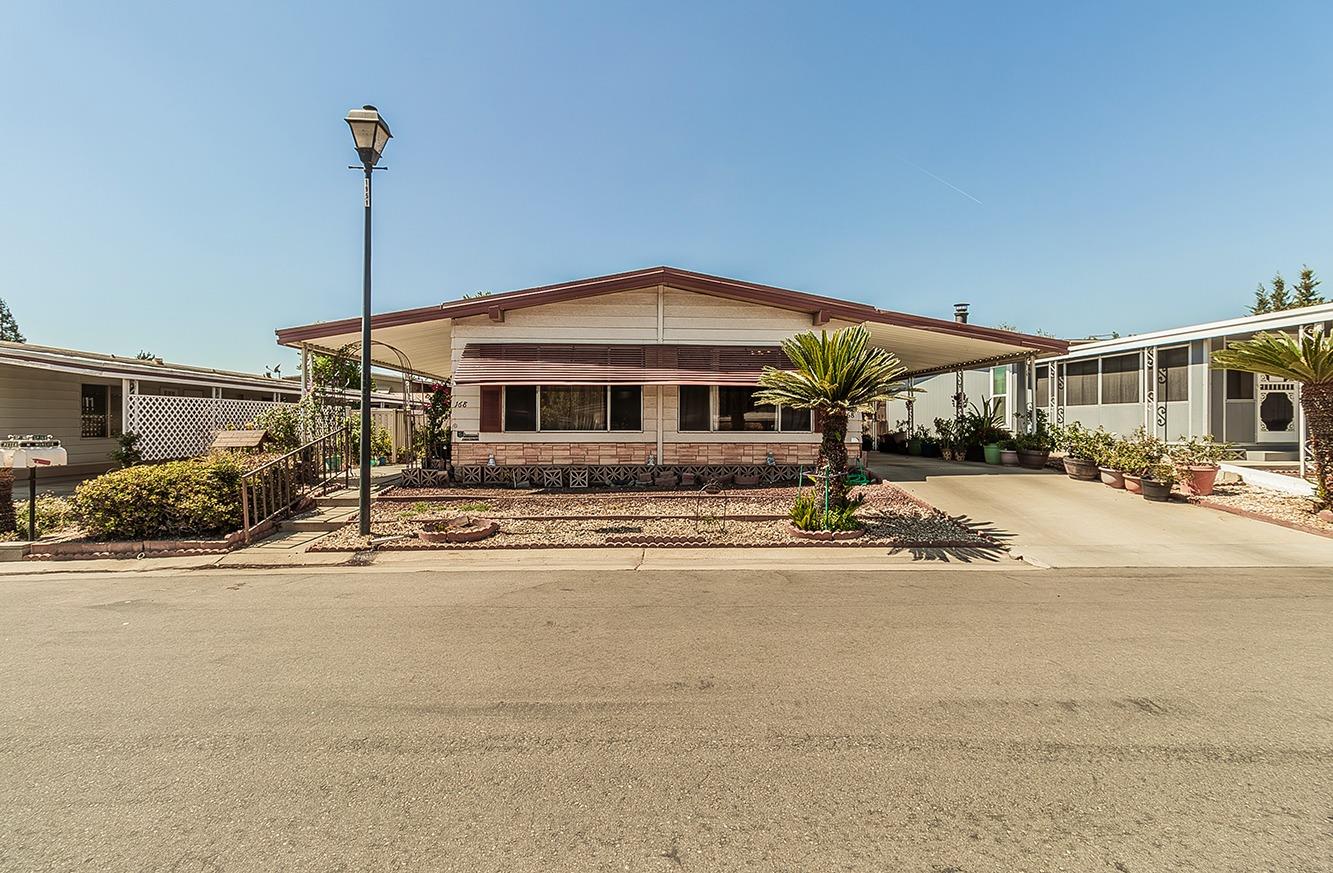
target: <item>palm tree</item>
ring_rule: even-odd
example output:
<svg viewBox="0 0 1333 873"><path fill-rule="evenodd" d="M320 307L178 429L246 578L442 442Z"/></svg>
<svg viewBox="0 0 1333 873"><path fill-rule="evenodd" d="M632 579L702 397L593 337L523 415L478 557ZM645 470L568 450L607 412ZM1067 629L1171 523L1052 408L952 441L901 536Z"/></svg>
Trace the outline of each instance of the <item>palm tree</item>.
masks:
<svg viewBox="0 0 1333 873"><path fill-rule="evenodd" d="M898 398L910 390L900 381L905 369L893 353L869 345L870 333L860 325L833 331L805 332L782 341L782 347L794 368L789 371L766 367L759 379L760 391L755 394L755 402L813 410L822 424L822 439L819 456L821 466L829 476L829 506L841 509L846 505L847 452L845 442L850 413L872 410L878 402Z"/></svg>
<svg viewBox="0 0 1333 873"><path fill-rule="evenodd" d="M1321 327L1300 332L1296 335L1266 332L1213 353L1212 364L1216 367L1270 375L1301 384L1301 404L1306 419L1315 465L1317 509L1328 508L1333 500L1333 334L1326 334Z"/></svg>

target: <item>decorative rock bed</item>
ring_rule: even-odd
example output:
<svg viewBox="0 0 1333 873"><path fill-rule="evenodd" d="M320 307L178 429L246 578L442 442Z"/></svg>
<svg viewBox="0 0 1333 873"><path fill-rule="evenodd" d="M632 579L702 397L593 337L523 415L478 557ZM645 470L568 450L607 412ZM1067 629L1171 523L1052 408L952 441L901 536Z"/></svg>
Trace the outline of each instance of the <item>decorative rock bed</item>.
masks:
<svg viewBox="0 0 1333 873"><path fill-rule="evenodd" d="M393 501L377 501L373 509L371 538L362 538L353 524L314 543L311 551L356 551L376 546L388 550L441 549L566 548L621 546L745 547L836 545L858 547L997 549L995 541L887 483L855 489L867 497L858 515L865 529L832 535L826 532L793 533L787 514L799 489L772 487L752 490L731 488L713 496L700 492L538 493L496 488L470 494L471 502L460 501L454 493L440 496L402 489ZM480 512L499 529L482 541L427 541L420 532L459 515L473 518Z"/></svg>

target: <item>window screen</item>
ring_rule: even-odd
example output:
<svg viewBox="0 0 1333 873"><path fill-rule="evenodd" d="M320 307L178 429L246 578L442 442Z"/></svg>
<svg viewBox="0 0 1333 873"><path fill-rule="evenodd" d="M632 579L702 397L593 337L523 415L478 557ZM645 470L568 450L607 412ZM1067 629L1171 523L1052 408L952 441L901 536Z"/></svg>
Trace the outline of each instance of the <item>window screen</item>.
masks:
<svg viewBox="0 0 1333 873"><path fill-rule="evenodd" d="M504 391L504 430L509 431L536 431L537 390L535 386L507 386Z"/></svg>
<svg viewBox="0 0 1333 873"><path fill-rule="evenodd" d="M1133 354L1102 358L1102 389L1101 400L1102 404L1133 403L1139 401L1139 387L1140 377L1139 354Z"/></svg>
<svg viewBox="0 0 1333 873"><path fill-rule="evenodd" d="M108 385L83 384L81 388L81 438L103 438L109 436L108 393Z"/></svg>
<svg viewBox="0 0 1333 873"><path fill-rule="evenodd" d="M711 419L710 387L706 386L679 386L678 430L683 432L696 431L709 431Z"/></svg>
<svg viewBox="0 0 1333 873"><path fill-rule="evenodd" d="M1188 376L1188 365L1189 351L1187 346L1160 350L1157 357L1159 373L1158 379L1163 401L1187 401L1189 397Z"/></svg>
<svg viewBox="0 0 1333 873"><path fill-rule="evenodd" d="M1035 401L1036 407L1043 408L1048 407L1050 403L1050 370L1049 366L1036 367Z"/></svg>
<svg viewBox="0 0 1333 873"><path fill-rule="evenodd" d="M1226 400L1254 400L1254 392L1255 378L1253 373L1231 370L1226 370Z"/></svg>
<svg viewBox="0 0 1333 873"><path fill-rule="evenodd" d="M1070 406L1085 405L1096 405L1098 401L1098 369L1096 360L1071 362L1065 365L1065 403Z"/></svg>
<svg viewBox="0 0 1333 873"><path fill-rule="evenodd" d="M640 386L611 386L610 391L610 429L614 431L642 431L642 391Z"/></svg>
<svg viewBox="0 0 1333 873"><path fill-rule="evenodd" d="M718 411L715 429L719 431L776 431L776 408L768 405L757 405L754 400L755 389L748 387L721 386L717 388L718 396Z"/></svg>

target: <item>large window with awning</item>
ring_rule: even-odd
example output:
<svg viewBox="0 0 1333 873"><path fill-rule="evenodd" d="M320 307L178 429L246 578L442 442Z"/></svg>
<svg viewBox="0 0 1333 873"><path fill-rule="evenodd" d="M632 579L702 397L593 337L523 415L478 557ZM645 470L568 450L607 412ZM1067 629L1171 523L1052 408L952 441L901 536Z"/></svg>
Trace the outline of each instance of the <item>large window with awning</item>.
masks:
<svg viewBox="0 0 1333 873"><path fill-rule="evenodd" d="M642 386L610 385L520 385L505 387L503 391L503 431L508 432L580 432L643 431Z"/></svg>
<svg viewBox="0 0 1333 873"><path fill-rule="evenodd" d="M755 403L754 395L759 389L753 386L680 386L678 390L678 431L684 432L811 432L813 428L813 417L810 409L795 409Z"/></svg>

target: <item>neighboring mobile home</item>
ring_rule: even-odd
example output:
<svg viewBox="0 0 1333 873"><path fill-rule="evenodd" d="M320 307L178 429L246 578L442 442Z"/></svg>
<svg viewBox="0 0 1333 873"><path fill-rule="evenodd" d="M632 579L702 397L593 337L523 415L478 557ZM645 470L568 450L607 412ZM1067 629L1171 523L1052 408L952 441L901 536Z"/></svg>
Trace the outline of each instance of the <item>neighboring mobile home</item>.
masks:
<svg viewBox="0 0 1333 873"><path fill-rule="evenodd" d="M1010 426L1020 425L1023 410L1042 409L1053 423L1078 422L1124 435L1141 426L1167 441L1206 435L1231 443L1250 461L1298 461L1303 440L1303 421L1299 401L1299 386L1284 380L1235 371L1212 369L1209 365L1212 352L1265 331L1295 332L1320 326L1333 330L1332 303L1277 312L1260 314L1113 339L1071 344L1068 354L1045 361L966 374L969 384L991 396L1005 397ZM929 426L932 415L947 415L947 407L937 408L944 395L952 391L953 374L922 381L930 399L916 403L915 422ZM892 422L906 417L905 405L893 404L888 413Z"/></svg>
<svg viewBox="0 0 1333 873"><path fill-rule="evenodd" d="M123 430L141 435L140 448L147 460L190 456L205 451L215 430L243 425L265 408L300 399L300 386L260 375L173 364L155 358L143 359L21 343L0 342L0 435L49 434L60 440L69 455L69 468L49 470L50 476L86 476L114 467L110 457Z"/></svg>
<svg viewBox="0 0 1333 873"><path fill-rule="evenodd" d="M376 363L390 369L404 368L417 377L453 382L453 461L456 467L646 465L685 467L701 465L812 465L821 436L809 411L760 406L752 398L763 367L789 367L779 341L804 331L866 324L875 344L895 352L911 372L1035 359L1065 352L1067 344L1053 339L890 311L855 302L664 267L658 267L375 315L372 322ZM278 343L307 351L333 352L358 338L359 318L278 330ZM861 422L855 421L846 439L853 453L859 453Z"/></svg>

